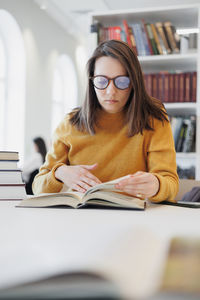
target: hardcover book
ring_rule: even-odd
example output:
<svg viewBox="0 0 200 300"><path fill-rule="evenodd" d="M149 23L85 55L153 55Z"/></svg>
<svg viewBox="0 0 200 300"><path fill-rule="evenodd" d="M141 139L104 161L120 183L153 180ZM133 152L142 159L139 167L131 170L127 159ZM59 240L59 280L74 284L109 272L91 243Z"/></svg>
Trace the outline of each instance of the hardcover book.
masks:
<svg viewBox="0 0 200 300"><path fill-rule="evenodd" d="M0 160L19 160L19 153L15 151L0 151Z"/></svg>
<svg viewBox="0 0 200 300"><path fill-rule="evenodd" d="M26 198L27 197L25 189L25 184L21 183L17 184L0 184L0 200L21 200Z"/></svg>
<svg viewBox="0 0 200 300"><path fill-rule="evenodd" d="M160 35L163 41L165 47L168 54L171 54L172 52L172 51L169 45L167 36L166 36L165 32L165 28L164 28L162 23L161 22L157 22L156 24L155 22L156 29L157 27L158 32Z"/></svg>
<svg viewBox="0 0 200 300"><path fill-rule="evenodd" d="M22 171L18 169L16 170L14 169L13 171L12 169L8 170L1 170L0 168L0 184L19 184L23 183L22 176Z"/></svg>
<svg viewBox="0 0 200 300"><path fill-rule="evenodd" d="M0 170L18 170L18 160L0 160Z"/></svg>

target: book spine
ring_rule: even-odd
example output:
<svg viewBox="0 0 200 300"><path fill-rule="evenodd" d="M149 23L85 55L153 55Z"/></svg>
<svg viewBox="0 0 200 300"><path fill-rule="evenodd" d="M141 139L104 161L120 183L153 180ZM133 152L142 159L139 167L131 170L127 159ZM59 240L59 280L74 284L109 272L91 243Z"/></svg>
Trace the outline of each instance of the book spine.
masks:
<svg viewBox="0 0 200 300"><path fill-rule="evenodd" d="M191 92L190 94L191 88L191 74L190 72L186 72L185 75L185 89L184 93L185 95L185 99L184 97L185 102L191 102Z"/></svg>
<svg viewBox="0 0 200 300"><path fill-rule="evenodd" d="M0 183L0 187L13 187L17 186L15 187L20 186L25 187L25 183L19 183L15 184L17 183L12 184L8 183L5 184L3 183L4 184Z"/></svg>
<svg viewBox="0 0 200 300"><path fill-rule="evenodd" d="M164 97L163 93L164 91L164 74L161 72L160 71L157 75L158 81L158 83L157 87L158 85L158 90L157 95L158 99L162 101L163 103Z"/></svg>
<svg viewBox="0 0 200 300"><path fill-rule="evenodd" d="M174 75L174 102L179 102L179 75L180 74L176 73Z"/></svg>
<svg viewBox="0 0 200 300"><path fill-rule="evenodd" d="M180 73L179 75L178 73L179 79L179 102L184 102L185 98L185 73Z"/></svg>
<svg viewBox="0 0 200 300"><path fill-rule="evenodd" d="M158 75L156 74L152 74L152 96L156 98L158 98Z"/></svg>
<svg viewBox="0 0 200 300"><path fill-rule="evenodd" d="M133 36L134 34L136 44L137 52L139 56L142 56L142 51L140 41L137 30L136 25L137 24L133 24L132 26Z"/></svg>
<svg viewBox="0 0 200 300"><path fill-rule="evenodd" d="M113 29L113 39L120 40L121 40L121 32L122 30L120 26L114 26Z"/></svg>
<svg viewBox="0 0 200 300"><path fill-rule="evenodd" d="M147 37L146 33L143 22L142 23L137 25L140 27L140 31L142 32L141 36L142 36L143 43L145 51L145 55L151 55L151 49L150 51L148 36Z"/></svg>
<svg viewBox="0 0 200 300"><path fill-rule="evenodd" d="M178 152L182 152L183 148L183 146L185 139L188 125L187 124L186 120L183 120L182 126L181 128L179 137L177 142L176 151Z"/></svg>
<svg viewBox="0 0 200 300"><path fill-rule="evenodd" d="M153 34L154 39L156 44L156 47L158 51L158 53L162 55L163 54L163 50L160 43L159 37L158 35L154 24L150 24L151 30Z"/></svg>
<svg viewBox="0 0 200 300"><path fill-rule="evenodd" d="M132 47L132 45L129 32L129 27L127 22L124 18L123 22L124 30L126 34L126 36L127 42L130 47Z"/></svg>
<svg viewBox="0 0 200 300"><path fill-rule="evenodd" d="M152 87L152 74L145 74L146 80L146 87L147 91L150 96L153 96Z"/></svg>
<svg viewBox="0 0 200 300"><path fill-rule="evenodd" d="M178 142L182 126L183 122L183 117L177 117L176 119L174 131L174 137L175 149L177 149Z"/></svg>
<svg viewBox="0 0 200 300"><path fill-rule="evenodd" d="M169 75L169 102L175 102L175 94L174 96L175 92L175 88L174 75L175 74L171 73Z"/></svg>
<svg viewBox="0 0 200 300"><path fill-rule="evenodd" d="M151 55L153 55L154 54L151 43L148 33L144 19L142 19L142 26L145 33L146 38L148 45L149 50Z"/></svg>
<svg viewBox="0 0 200 300"><path fill-rule="evenodd" d="M191 102L196 102L196 98L197 86L197 72L195 71L196 72L192 72L191 75Z"/></svg>
<svg viewBox="0 0 200 300"><path fill-rule="evenodd" d="M147 49L145 47L143 36L141 25L138 23L135 24L136 30L136 32L137 38L139 42L140 53L142 53L139 55L143 56L146 56L147 54ZM150 53L149 51L148 53Z"/></svg>
<svg viewBox="0 0 200 300"><path fill-rule="evenodd" d="M138 56L138 54L136 44L135 38L133 32L132 28L131 27L127 28L129 29L129 33L132 45L133 49Z"/></svg>
<svg viewBox="0 0 200 300"><path fill-rule="evenodd" d="M158 32L160 35L163 41L163 42L168 54L171 54L172 52L169 46L167 38L165 34L165 32L163 26L161 22L157 22L156 24L155 22L156 29L157 27Z"/></svg>
<svg viewBox="0 0 200 300"><path fill-rule="evenodd" d="M174 53L179 53L180 51L180 50L177 45L174 35L174 28L173 30L171 22L164 22L164 27L166 31L168 38L168 40L172 50L173 50Z"/></svg>
<svg viewBox="0 0 200 300"><path fill-rule="evenodd" d="M122 29L121 34L121 39L123 42L127 42L125 31Z"/></svg>
<svg viewBox="0 0 200 300"><path fill-rule="evenodd" d="M149 38L152 46L153 52L155 55L159 54L159 51L158 51L156 43L154 38L153 33L151 29L151 27L149 23L146 23L146 26Z"/></svg>
<svg viewBox="0 0 200 300"><path fill-rule="evenodd" d="M112 36L111 27L109 27L107 28L108 34L108 40L112 39Z"/></svg>
<svg viewBox="0 0 200 300"><path fill-rule="evenodd" d="M164 75L164 89L163 98L163 102L169 102L169 73L166 71Z"/></svg>
<svg viewBox="0 0 200 300"><path fill-rule="evenodd" d="M195 141L195 130L196 120L195 116L191 116L189 120L187 131L184 144L183 147L183 152L192 152L194 147Z"/></svg>
<svg viewBox="0 0 200 300"><path fill-rule="evenodd" d="M99 43L103 42L105 39L105 27L101 26L100 26L98 34L99 38Z"/></svg>

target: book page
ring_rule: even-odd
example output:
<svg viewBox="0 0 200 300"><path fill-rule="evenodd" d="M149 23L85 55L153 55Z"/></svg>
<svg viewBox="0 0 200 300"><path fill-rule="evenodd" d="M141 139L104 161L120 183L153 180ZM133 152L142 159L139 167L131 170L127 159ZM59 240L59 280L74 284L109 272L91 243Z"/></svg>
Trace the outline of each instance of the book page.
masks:
<svg viewBox="0 0 200 300"><path fill-rule="evenodd" d="M115 188L115 184L124 179L129 177L131 175L128 175L121 177L114 180L110 181L100 184L96 185L93 187L92 187L86 191L85 196L88 194L90 194L96 191L101 190L107 190L119 192L119 190Z"/></svg>
<svg viewBox="0 0 200 300"><path fill-rule="evenodd" d="M107 190L102 190L89 194L85 195L83 199L85 204L91 204L107 206L120 207L129 208L140 209L144 209L145 207L145 201L140 199L136 198L126 195L121 194L116 192L112 192Z"/></svg>
<svg viewBox="0 0 200 300"><path fill-rule="evenodd" d="M18 206L23 207L48 207L60 205L64 205L76 208L80 202L82 197L84 194L77 192L63 192L61 193L44 193L39 195L35 195L21 201Z"/></svg>

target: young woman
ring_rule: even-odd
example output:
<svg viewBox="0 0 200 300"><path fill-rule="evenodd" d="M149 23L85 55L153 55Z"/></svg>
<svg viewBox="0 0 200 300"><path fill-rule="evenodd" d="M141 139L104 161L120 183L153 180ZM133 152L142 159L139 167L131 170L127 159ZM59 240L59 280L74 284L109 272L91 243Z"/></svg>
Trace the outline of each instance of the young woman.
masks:
<svg viewBox="0 0 200 300"><path fill-rule="evenodd" d="M32 186L33 180L35 176L39 171L39 169L44 162L45 160L46 152L47 152L45 143L42 137L37 137L33 139L33 142L34 150L32 154L25 163L23 167L23 173L22 173L24 181L25 181L26 185L26 193L29 194L33 194L32 190Z"/></svg>
<svg viewBox="0 0 200 300"><path fill-rule="evenodd" d="M128 178L123 180L115 186L121 191L131 195L144 198L148 197L151 201L158 202L166 200L173 201L178 189L178 178L176 170L176 158L173 138L169 121L165 109L160 101L149 96L146 91L140 64L134 51L124 42L115 40L102 42L97 48L88 62L88 84L85 101L82 106L65 117L58 127L55 132L51 149L48 153L45 161L34 181L33 187L34 193L59 192L64 185L77 191L84 192L90 187L99 183L115 179L122 176L130 174Z"/></svg>

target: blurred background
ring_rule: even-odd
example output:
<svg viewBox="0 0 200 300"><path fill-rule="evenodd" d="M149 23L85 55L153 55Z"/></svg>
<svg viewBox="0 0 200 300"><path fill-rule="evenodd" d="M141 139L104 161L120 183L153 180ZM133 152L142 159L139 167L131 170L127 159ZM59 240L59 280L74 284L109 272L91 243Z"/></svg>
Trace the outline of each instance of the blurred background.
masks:
<svg viewBox="0 0 200 300"><path fill-rule="evenodd" d="M166 6L174 7L178 16L178 6L183 5L195 5L200 4L199 0L170 0L166 1L162 0L75 0L0 0L0 150L19 150L21 163L29 156L32 150L32 139L37 136L41 136L49 148L51 141L52 133L65 114L75 107L81 104L84 98L86 82L85 67L88 58L96 43L91 32L91 25L94 21L93 15L99 13L103 15L116 10L121 14L123 20L123 11L133 10L144 11L161 9Z"/></svg>

